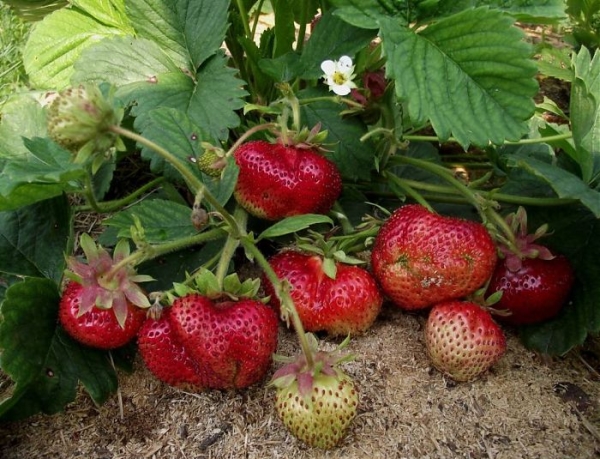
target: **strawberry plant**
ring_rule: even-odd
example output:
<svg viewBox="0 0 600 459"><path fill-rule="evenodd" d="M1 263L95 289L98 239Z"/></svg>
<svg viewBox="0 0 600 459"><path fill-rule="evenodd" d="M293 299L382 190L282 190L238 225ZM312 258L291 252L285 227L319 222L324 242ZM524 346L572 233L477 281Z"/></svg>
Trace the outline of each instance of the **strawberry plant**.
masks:
<svg viewBox="0 0 600 459"><path fill-rule="evenodd" d="M0 418L5 421L64 410L81 383L96 403L102 403L117 390L117 366L129 367L135 349L158 380L185 389L235 388L263 383L272 370L279 416L294 435L311 445L327 449L341 443L358 408L360 389L342 368L348 357L321 349L319 340L304 329L346 335L364 332L376 319L383 297L407 310L459 303L487 285L498 256L505 262L508 251L523 255L522 239L506 217L521 206L534 226L548 225L544 247L565 257L572 266L572 284L557 314L517 329L525 346L548 355L563 355L600 330L598 259L600 255L600 55L587 48L535 51L518 23L556 24L567 19L564 1L531 1L271 0L272 26L258 31L264 0L111 0L107 2L72 0L67 9L52 1L52 8L26 11L35 21L21 56L30 87L4 100L0 108L0 369L12 382L12 390L0 403ZM70 327L100 312L119 330L136 330L114 346L98 332L99 343L84 339ZM538 75L560 77L571 93L567 105L539 98ZM271 358L276 349L276 313L297 336L299 355ZM293 279L280 269L278 251L289 257L308 257ZM303 312L318 305L330 308L328 322L313 327ZM449 370L444 372L468 380L480 373L462 368ZM94 215L98 225L82 228L83 216ZM324 290L313 297L298 295L316 285ZM144 312L145 323L138 324L127 311ZM344 290L363 294L357 307ZM427 336L444 335L443 324ZM315 402L327 408L316 414Z"/></svg>

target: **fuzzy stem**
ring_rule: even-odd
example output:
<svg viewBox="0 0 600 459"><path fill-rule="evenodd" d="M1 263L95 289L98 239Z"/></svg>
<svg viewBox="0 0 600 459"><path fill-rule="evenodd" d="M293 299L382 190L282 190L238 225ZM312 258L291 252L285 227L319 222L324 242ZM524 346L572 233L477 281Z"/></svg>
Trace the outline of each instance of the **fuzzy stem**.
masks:
<svg viewBox="0 0 600 459"><path fill-rule="evenodd" d="M226 277L230 262L234 254L240 243L239 238L229 235L223 247L215 275L217 279L220 290L223 290L223 282L225 277ZM238 225L238 233L245 234L245 232L248 215L241 206L237 205L234 212L233 216Z"/></svg>
<svg viewBox="0 0 600 459"><path fill-rule="evenodd" d="M251 136L257 132L264 130L271 129L277 127L277 123L266 123L264 124L260 124L253 127L248 130L241 135L239 139L235 142L227 152L224 156L229 156L233 154L238 147L243 143Z"/></svg>
<svg viewBox="0 0 600 459"><path fill-rule="evenodd" d="M236 0L237 7L240 15L241 20L243 24L244 31L246 35L249 39L253 38L250 28L248 20L248 11L247 11L243 0Z"/></svg>
<svg viewBox="0 0 600 459"><path fill-rule="evenodd" d="M84 194L89 206L93 211L98 213L102 213L98 203L94 192L91 173L88 171L85 178L85 188Z"/></svg>
<svg viewBox="0 0 600 459"><path fill-rule="evenodd" d="M124 258L112 267L110 271L106 274L106 279L111 279L119 270L128 265L135 266L168 253L180 250L184 248L200 244L217 238L226 234L224 230L220 228L213 228L213 229L191 236L174 241L155 245L147 245Z"/></svg>
<svg viewBox="0 0 600 459"><path fill-rule="evenodd" d="M301 14L299 24L299 31L296 44L296 52L300 54L303 48L306 32L306 27L308 19L308 10L310 6L310 2L304 1L302 4Z"/></svg>
<svg viewBox="0 0 600 459"><path fill-rule="evenodd" d="M334 103L339 104L343 103L351 106L357 108L365 108L362 104L351 99L338 96L321 96L317 97L307 98L299 100L299 105L305 105L317 102L325 101Z"/></svg>
<svg viewBox="0 0 600 459"><path fill-rule="evenodd" d="M114 212L134 202L137 198L156 186L165 181L164 177L158 177L144 185L127 196L118 200L101 202L96 204L96 209L91 205L82 205L73 207L75 212L87 212L93 210L100 213L107 213Z"/></svg>
<svg viewBox="0 0 600 459"><path fill-rule="evenodd" d="M518 141L505 141L503 145L523 145L545 143L549 143L562 140L566 140L572 138L572 133L559 134L546 137L522 139ZM425 141L443 143L438 136L405 135L401 138L406 141ZM443 142L450 142L459 143L457 139L453 137L450 137Z"/></svg>
<svg viewBox="0 0 600 459"><path fill-rule="evenodd" d="M246 236L239 239L245 250L255 259L257 263L262 269L264 273L273 286L275 292L281 304L282 310L288 312L291 318L292 325L298 338L300 346L305 357L309 368L313 368L314 364L314 360L312 351L307 339L305 331L293 301L289 293L267 260L250 237Z"/></svg>
<svg viewBox="0 0 600 459"><path fill-rule="evenodd" d="M402 180L394 174L383 171L383 177L394 183L397 186L407 195L433 213L433 209L420 193L417 191L409 184L405 181Z"/></svg>

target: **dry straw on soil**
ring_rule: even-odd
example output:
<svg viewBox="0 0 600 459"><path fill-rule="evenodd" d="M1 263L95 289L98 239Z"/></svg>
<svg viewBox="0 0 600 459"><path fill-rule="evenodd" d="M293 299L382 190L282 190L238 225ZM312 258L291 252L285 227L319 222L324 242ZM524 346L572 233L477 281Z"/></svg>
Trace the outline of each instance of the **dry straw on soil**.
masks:
<svg viewBox="0 0 600 459"><path fill-rule="evenodd" d="M60 458L113 459L174 458L178 459L231 458L261 459L266 458L400 458L579 459L600 457L600 385L598 379L600 348L597 341L589 341L587 348L553 360L543 359L523 347L509 331L507 355L488 373L476 382L455 384L430 367L424 348L423 335L424 316L407 314L387 305L375 326L364 335L353 339L349 347L357 359L344 367L356 379L361 391L359 413L345 441L335 450L325 452L308 448L289 435L276 416L273 405L274 391L262 384L243 391L190 394L175 390L158 382L137 362L134 374L120 374L123 416L120 415L119 398L116 394L103 406L97 408L83 392L63 415L37 416L22 422L0 425L0 457L8 459ZM288 355L298 352L292 332L281 329L279 352ZM334 342L325 339L323 346L333 348Z"/></svg>

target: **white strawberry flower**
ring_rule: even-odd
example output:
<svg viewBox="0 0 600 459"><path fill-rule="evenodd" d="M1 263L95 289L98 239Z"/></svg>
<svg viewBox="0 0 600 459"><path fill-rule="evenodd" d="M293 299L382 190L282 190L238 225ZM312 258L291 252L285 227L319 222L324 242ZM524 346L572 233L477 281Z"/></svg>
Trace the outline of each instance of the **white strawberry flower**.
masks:
<svg viewBox="0 0 600 459"><path fill-rule="evenodd" d="M353 88L356 88L356 84L352 81L355 76L353 72L355 68L350 57L348 56L342 56L338 61L328 60L322 61L321 68L324 73L323 77L330 90L336 94L341 96L345 96L349 94Z"/></svg>

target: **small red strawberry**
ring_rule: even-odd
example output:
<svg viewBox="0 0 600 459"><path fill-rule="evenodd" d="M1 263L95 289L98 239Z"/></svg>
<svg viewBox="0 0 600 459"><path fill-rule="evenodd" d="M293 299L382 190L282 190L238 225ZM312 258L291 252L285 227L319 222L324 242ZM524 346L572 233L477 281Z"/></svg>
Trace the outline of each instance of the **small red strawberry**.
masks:
<svg viewBox="0 0 600 459"><path fill-rule="evenodd" d="M67 285L62 295L59 310L59 319L64 329L76 340L86 345L101 349L113 349L123 346L133 339L145 320L145 311L138 307L128 302L125 320L123 328L118 322L113 309L103 309L95 306L81 315L82 303L86 296L86 287L76 282L71 281Z"/></svg>
<svg viewBox="0 0 600 459"><path fill-rule="evenodd" d="M129 253L129 246L127 241L119 242L115 248L112 259L105 249L96 245L89 235L85 234L80 237L80 244L86 256L87 264L72 258L68 260L69 271L65 274L73 280L68 282L62 295L59 307L59 315L60 323L69 335L86 345L103 349L111 349L122 346L135 337L145 318L145 309L151 306L149 301L137 283L150 280L150 276L138 275L132 266L117 266Z"/></svg>
<svg viewBox="0 0 600 459"><path fill-rule="evenodd" d="M234 153L235 160L239 168L239 174L234 193L236 199L250 214L269 220L278 220L290 216L311 213L325 214L329 211L341 193L342 185L341 176L335 164L323 156L314 148L306 148L263 141L250 141L237 148Z"/></svg>
<svg viewBox="0 0 600 459"><path fill-rule="evenodd" d="M451 301L438 304L431 309L425 328L425 343L429 357L435 368L459 382L472 380L492 367L503 355L506 349L506 343L504 335L501 329L493 320L490 313L477 304L463 301Z"/></svg>
<svg viewBox="0 0 600 459"><path fill-rule="evenodd" d="M190 294L175 300L171 307L170 322L174 333L191 358L197 363L198 367L207 377L206 387L217 389L243 388L262 380L272 364L272 356L277 347L278 327L277 316L271 308L256 300L245 299L215 302L204 296L196 294Z"/></svg>
<svg viewBox="0 0 600 459"><path fill-rule="evenodd" d="M367 330L374 322L381 308L383 299L375 280L364 268L335 262L335 278L328 277L324 268L324 258L316 254L307 254L289 250L278 253L268 261L280 280L287 280L292 287L291 296L305 330L311 332L325 331L331 335L359 334ZM271 296L271 304L279 310L280 304L271 284L265 276L263 283L266 293Z"/></svg>
<svg viewBox="0 0 600 459"><path fill-rule="evenodd" d="M204 389L207 382L198 365L190 356L188 352L181 343L171 327L170 308L165 308L158 319L148 318L138 333L138 349L143 360L148 369L160 380L172 386L193 392L198 392Z"/></svg>
<svg viewBox="0 0 600 459"><path fill-rule="evenodd" d="M333 448L341 442L357 413L359 398L358 390L353 380L336 366L350 356L341 357L338 351L332 353L316 352L312 355L312 367L304 355L290 360L274 374L271 384L276 387L276 411L283 423L294 436L312 447L327 449ZM338 349L346 345L345 341Z"/></svg>
<svg viewBox="0 0 600 459"><path fill-rule="evenodd" d="M488 286L487 294L502 291L501 299L493 305L496 309L508 311L510 314L499 316L498 320L515 325L538 323L556 316L567 301L575 278L571 263L565 256L553 254L549 249L534 242L545 234L548 226L544 225L532 234L527 234L527 216L524 208L520 207L516 213L509 214L506 219L515 236L513 247L503 244L498 245L501 255Z"/></svg>
<svg viewBox="0 0 600 459"><path fill-rule="evenodd" d="M422 309L443 301L462 298L472 293L482 286L492 273L497 257L495 244L485 227L480 223L452 217L441 216L431 212L421 205L413 204L398 208L382 226L376 238L372 251L372 268L375 276L383 290L397 306L407 310Z"/></svg>

